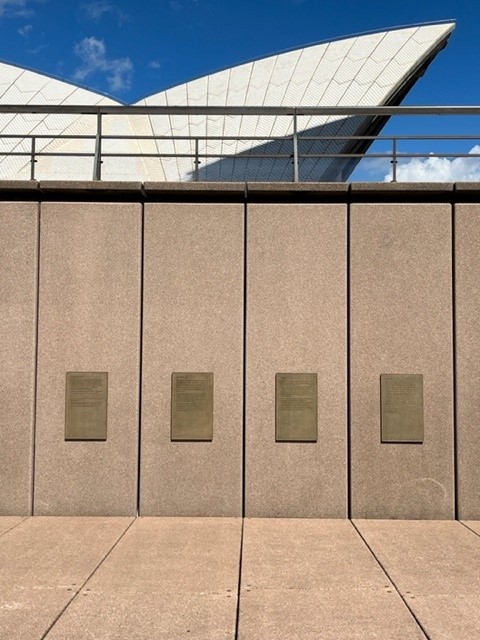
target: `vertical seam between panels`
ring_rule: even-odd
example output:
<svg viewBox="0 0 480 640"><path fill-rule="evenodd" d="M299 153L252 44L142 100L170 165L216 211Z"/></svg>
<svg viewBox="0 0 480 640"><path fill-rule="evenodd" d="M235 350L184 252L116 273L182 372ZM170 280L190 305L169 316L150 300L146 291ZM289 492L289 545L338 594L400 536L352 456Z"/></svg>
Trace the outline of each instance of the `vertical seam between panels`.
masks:
<svg viewBox="0 0 480 640"><path fill-rule="evenodd" d="M140 277L139 310L140 314L139 321L139 371L138 394L138 429L137 452L137 480L136 503L135 514L138 518L140 514L141 486L141 455L142 433L142 407L143 367L143 344L144 322L144 258L145 236L145 205L142 201L141 206L141 216L140 221L141 225L140 244Z"/></svg>
<svg viewBox="0 0 480 640"><path fill-rule="evenodd" d="M351 455L351 237L351 203L347 201L346 222L346 430L347 434L346 451L346 460L347 468L346 472L347 490L347 517L351 520L352 514L352 477L351 466L352 462Z"/></svg>
<svg viewBox="0 0 480 640"><path fill-rule="evenodd" d="M247 273L248 269L247 254L247 234L248 230L247 225L247 184L245 184L245 190L243 212L243 353L242 374L243 372L242 391L242 443L241 462L242 466L241 477L242 488L241 486L242 501L241 508L242 518L245 518L246 512L246 426L247 418L246 414L247 408L247 327Z"/></svg>
<svg viewBox="0 0 480 640"><path fill-rule="evenodd" d="M455 223L456 209L455 203L452 203L451 218L451 253L452 301L452 359L453 407L453 455L454 509L454 516L455 520L459 520L459 498L458 491L459 487L458 466L458 449L457 426L457 354L456 347L457 339L456 316L456 250L455 246L456 240L456 227Z"/></svg>
<svg viewBox="0 0 480 640"><path fill-rule="evenodd" d="M35 336L34 359L33 393L32 406L33 411L32 422L32 437L31 454L32 458L31 477L31 488L30 515L34 516L35 494L36 451L37 415L38 378L39 342L39 312L40 290L40 239L41 217L41 202L37 202L37 218L36 241L36 265L35 320Z"/></svg>

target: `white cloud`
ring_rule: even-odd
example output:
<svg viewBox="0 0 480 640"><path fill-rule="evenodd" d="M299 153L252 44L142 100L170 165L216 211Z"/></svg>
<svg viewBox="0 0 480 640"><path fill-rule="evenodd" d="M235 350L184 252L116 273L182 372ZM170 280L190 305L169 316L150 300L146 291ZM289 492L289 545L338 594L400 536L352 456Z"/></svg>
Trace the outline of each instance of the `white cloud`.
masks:
<svg viewBox="0 0 480 640"><path fill-rule="evenodd" d="M29 4L28 0L0 0L0 17L5 16L15 17L22 16L31 15L32 11L27 5Z"/></svg>
<svg viewBox="0 0 480 640"><path fill-rule="evenodd" d="M105 14L111 14L116 16L120 24L126 21L128 17L126 13L106 0L99 0L83 4L80 6L87 14L90 19L97 21L101 20Z"/></svg>
<svg viewBox="0 0 480 640"><path fill-rule="evenodd" d="M159 61L155 60L151 60L148 64L149 68L157 70L161 68L161 64Z"/></svg>
<svg viewBox="0 0 480 640"><path fill-rule="evenodd" d="M133 64L129 58L108 58L104 41L93 37L88 37L75 44L74 51L77 56L81 59L82 63L77 69L74 75L75 80L83 81L89 76L98 72L105 73L109 88L113 92L117 91L121 92L130 88L132 79L133 68Z"/></svg>
<svg viewBox="0 0 480 640"><path fill-rule="evenodd" d="M33 29L33 26L30 24L28 24L18 29L18 33L23 37L28 38L29 35Z"/></svg>
<svg viewBox="0 0 480 640"><path fill-rule="evenodd" d="M473 158L461 157L452 159L444 158L438 158L433 156L425 159L413 158L408 162L397 165L397 181L402 182L445 182L480 181L480 157L471 157ZM472 154L480 154L480 145L476 145L467 153ZM392 172L390 172L383 178L387 182L392 181Z"/></svg>

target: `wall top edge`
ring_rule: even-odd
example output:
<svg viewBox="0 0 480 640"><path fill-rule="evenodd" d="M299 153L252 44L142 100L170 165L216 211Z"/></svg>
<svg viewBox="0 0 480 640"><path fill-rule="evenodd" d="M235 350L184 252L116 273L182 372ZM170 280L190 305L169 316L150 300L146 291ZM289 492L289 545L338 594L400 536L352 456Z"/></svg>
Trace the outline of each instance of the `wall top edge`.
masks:
<svg viewBox="0 0 480 640"><path fill-rule="evenodd" d="M480 202L480 182L450 182L340 183L300 183L284 182L280 183L204 182L149 182L97 181L9 181L0 181L0 201L19 200L113 201L141 202L145 201L194 202L219 202L223 201L248 202L363 202L373 201L384 202L424 200L455 202L464 200Z"/></svg>
<svg viewBox="0 0 480 640"><path fill-rule="evenodd" d="M347 193L350 187L349 183L335 182L309 183L291 183L293 182L277 183L273 182L265 183L256 182L254 183L247 183L247 188L248 192L268 192L272 191L277 192L339 192Z"/></svg>
<svg viewBox="0 0 480 640"><path fill-rule="evenodd" d="M425 192L437 192L454 191L454 183L446 182L382 182L380 183L371 182L367 183L350 183L350 191L357 193L362 192L368 193L375 192L416 192L420 191ZM480 182L478 186L480 190Z"/></svg>
<svg viewBox="0 0 480 640"><path fill-rule="evenodd" d="M148 182L148 181L143 184L144 193L177 192L185 191L190 192L206 192L210 191L221 192L230 192L245 193L246 183L242 182Z"/></svg>
<svg viewBox="0 0 480 640"><path fill-rule="evenodd" d="M38 181L38 188L42 191L112 191L114 190L123 192L126 191L142 191L142 182L114 181L55 181L50 180L46 181Z"/></svg>
<svg viewBox="0 0 480 640"><path fill-rule="evenodd" d="M110 190L155 192L174 191L245 191L246 187L250 191L334 191L339 192L356 191L425 191L480 190L480 182L354 182L350 183L342 182L299 183L287 182L169 182L111 181L87 181L49 180L45 181L29 180L0 180L0 191L12 190L67 190L71 191L80 190L111 191Z"/></svg>

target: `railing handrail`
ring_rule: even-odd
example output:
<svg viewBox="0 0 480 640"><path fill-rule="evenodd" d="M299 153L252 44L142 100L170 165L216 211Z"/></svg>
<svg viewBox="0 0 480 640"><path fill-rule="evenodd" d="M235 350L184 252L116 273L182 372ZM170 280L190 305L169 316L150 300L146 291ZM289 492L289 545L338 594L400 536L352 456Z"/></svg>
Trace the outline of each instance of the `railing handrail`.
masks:
<svg viewBox="0 0 480 640"><path fill-rule="evenodd" d="M8 149L0 149L0 156L30 156L30 178L35 179L35 166L41 156L89 157L94 156L93 180L101 180L103 158L189 158L193 159L193 179L198 181L200 160L229 158L237 154L208 151L198 144L205 141L247 141L252 142L291 141L293 153L286 153L282 145L277 152L270 153L241 150L238 159L257 158L291 160L294 182L300 181L299 168L300 160L309 159L332 158L357 160L363 158L391 158L392 180L396 182L398 161L403 158L452 157L475 158L480 156L475 153L409 153L399 152L398 145L399 141L442 140L480 140L480 135L417 135L312 135L302 135L298 128L298 117L319 117L340 116L345 117L366 116L385 119L394 116L480 116L480 105L380 106L320 106L314 107L230 106L84 105L0 105L0 114L37 114L42 116L55 115L92 115L96 118L95 134L35 133L35 125L29 133L0 133L0 140L30 141L29 152L21 150L21 142L17 142ZM205 116L205 135L169 135L105 134L103 127L104 116ZM285 116L291 118L293 129L288 133L280 136L271 134L262 136L236 135L208 135L208 115L223 116ZM194 145L194 153L175 147L171 153L161 153L158 144L156 153L146 152L139 153L112 151L101 148L105 142L122 140L177 141L191 141ZM38 149L37 141L54 139L94 140L94 154L83 151L57 151ZM374 141L388 141L392 146L392 153L368 153L361 148L370 144L353 144L349 152L342 149L333 150L329 141L345 141L370 143ZM309 149L300 149L300 142L323 141L325 148L319 153L311 153Z"/></svg>
<svg viewBox="0 0 480 640"><path fill-rule="evenodd" d="M423 105L415 106L320 106L312 107L258 106L169 106L141 105L35 105L27 105L0 105L0 113L56 114L105 115L249 115L293 116L338 115L352 116L357 115L383 116L404 115L437 115L441 116L456 115L480 115L480 105L451 106L447 105L427 106Z"/></svg>

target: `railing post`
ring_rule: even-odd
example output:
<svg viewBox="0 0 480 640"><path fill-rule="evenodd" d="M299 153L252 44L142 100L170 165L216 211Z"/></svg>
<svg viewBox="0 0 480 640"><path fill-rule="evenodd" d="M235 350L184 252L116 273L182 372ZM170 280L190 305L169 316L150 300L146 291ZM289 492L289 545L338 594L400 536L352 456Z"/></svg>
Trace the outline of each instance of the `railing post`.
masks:
<svg viewBox="0 0 480 640"><path fill-rule="evenodd" d="M295 108L293 116L293 182L298 184L299 180L299 176L298 153L298 142L297 119L297 112Z"/></svg>
<svg viewBox="0 0 480 640"><path fill-rule="evenodd" d="M30 170L30 179L33 180L35 179L35 169L36 157L35 159L36 151L36 140L35 136L32 136L31 143L31 149Z"/></svg>
<svg viewBox="0 0 480 640"><path fill-rule="evenodd" d="M97 181L101 180L101 167L102 161L101 157L102 151L102 113L98 111L97 116L97 125L95 145L94 167L93 176L93 180Z"/></svg>
<svg viewBox="0 0 480 640"><path fill-rule="evenodd" d="M195 149L194 170L194 181L198 183L199 177L199 163L200 165L199 156L199 139L195 137Z"/></svg>
<svg viewBox="0 0 480 640"><path fill-rule="evenodd" d="M396 182L397 180L397 140L396 138L392 138L392 162L391 160L392 166L392 182Z"/></svg>

